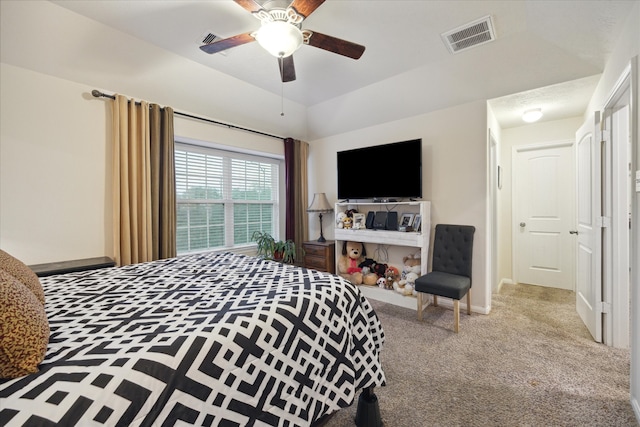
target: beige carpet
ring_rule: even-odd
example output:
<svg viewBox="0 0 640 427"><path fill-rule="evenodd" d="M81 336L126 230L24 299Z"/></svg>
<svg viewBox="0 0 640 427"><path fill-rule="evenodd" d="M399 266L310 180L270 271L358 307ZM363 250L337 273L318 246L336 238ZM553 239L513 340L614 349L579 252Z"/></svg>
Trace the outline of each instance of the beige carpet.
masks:
<svg viewBox="0 0 640 427"><path fill-rule="evenodd" d="M461 311L460 334L453 333L453 311L439 307L427 307L423 323L417 322L415 311L371 300L385 329L386 341L382 357L388 385L376 390L385 427L452 426L637 426L629 400L629 351L611 348L594 342L575 311L575 294L568 291L525 285L505 285L500 294L494 296L490 315L474 314L470 317ZM354 426L355 404L334 415L324 426Z"/></svg>

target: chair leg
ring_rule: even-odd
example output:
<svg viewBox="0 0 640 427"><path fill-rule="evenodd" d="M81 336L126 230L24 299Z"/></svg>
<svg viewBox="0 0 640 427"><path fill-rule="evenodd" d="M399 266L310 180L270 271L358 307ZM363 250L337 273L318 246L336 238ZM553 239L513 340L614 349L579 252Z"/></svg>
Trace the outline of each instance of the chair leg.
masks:
<svg viewBox="0 0 640 427"><path fill-rule="evenodd" d="M437 297L436 295L433 295L433 303L434 307L437 307L438 306Z"/></svg>
<svg viewBox="0 0 640 427"><path fill-rule="evenodd" d="M458 333L459 329L459 300L453 300L454 314L454 329L455 333Z"/></svg>
<svg viewBox="0 0 640 427"><path fill-rule="evenodd" d="M470 291L468 291L467 294L467 314L470 315L471 315L471 304L470 295Z"/></svg>
<svg viewBox="0 0 640 427"><path fill-rule="evenodd" d="M417 312L418 320L421 321L422 321L423 317L423 307L422 294L423 293L419 292L417 294L417 308L418 314Z"/></svg>

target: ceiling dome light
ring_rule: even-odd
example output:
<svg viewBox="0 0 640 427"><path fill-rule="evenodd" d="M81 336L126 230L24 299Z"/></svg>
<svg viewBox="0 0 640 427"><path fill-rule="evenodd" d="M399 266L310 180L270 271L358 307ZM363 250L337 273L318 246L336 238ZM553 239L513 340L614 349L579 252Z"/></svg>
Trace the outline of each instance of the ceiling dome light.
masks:
<svg viewBox="0 0 640 427"><path fill-rule="evenodd" d="M301 45L303 41L303 37L299 28L294 25L284 21L271 21L263 24L260 29L256 32L255 37L259 44L271 54L276 57L287 57L294 53Z"/></svg>
<svg viewBox="0 0 640 427"><path fill-rule="evenodd" d="M534 109L528 110L523 113L522 118L525 122L532 123L537 121L543 116L542 112L540 108L538 108Z"/></svg>

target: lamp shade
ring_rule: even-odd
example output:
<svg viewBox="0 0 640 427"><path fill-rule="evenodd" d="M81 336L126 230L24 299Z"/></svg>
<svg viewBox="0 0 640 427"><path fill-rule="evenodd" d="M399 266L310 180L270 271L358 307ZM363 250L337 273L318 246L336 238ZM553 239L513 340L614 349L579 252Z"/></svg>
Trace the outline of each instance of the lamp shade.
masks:
<svg viewBox="0 0 640 427"><path fill-rule="evenodd" d="M325 193L315 193L311 204L306 211L312 213L316 212L321 213L325 213L333 211L333 207L329 203Z"/></svg>
<svg viewBox="0 0 640 427"><path fill-rule="evenodd" d="M264 23L256 33L255 38L262 47L275 57L288 57L300 47L303 41L303 37L299 28L292 24L282 21L273 21Z"/></svg>

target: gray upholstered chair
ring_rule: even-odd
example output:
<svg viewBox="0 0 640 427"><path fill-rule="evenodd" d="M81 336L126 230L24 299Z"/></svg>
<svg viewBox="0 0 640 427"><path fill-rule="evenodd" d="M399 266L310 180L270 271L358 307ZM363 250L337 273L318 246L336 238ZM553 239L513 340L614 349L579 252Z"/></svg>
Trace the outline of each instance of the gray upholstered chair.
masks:
<svg viewBox="0 0 640 427"><path fill-rule="evenodd" d="M415 284L418 302L418 318L421 322L424 308L422 297L424 293L433 295L433 305L437 307L437 297L439 296L453 299L454 317L454 329L457 334L459 330L459 300L467 294L467 314L471 314L470 290L471 286L473 239L475 230L475 226L439 224L435 227L435 234L431 272L416 279Z"/></svg>

